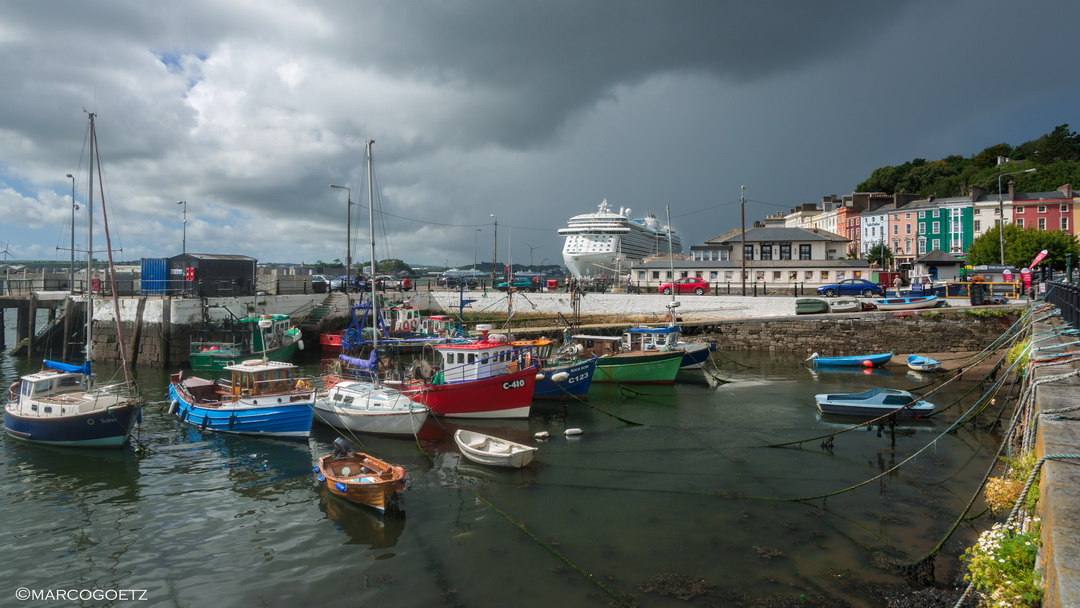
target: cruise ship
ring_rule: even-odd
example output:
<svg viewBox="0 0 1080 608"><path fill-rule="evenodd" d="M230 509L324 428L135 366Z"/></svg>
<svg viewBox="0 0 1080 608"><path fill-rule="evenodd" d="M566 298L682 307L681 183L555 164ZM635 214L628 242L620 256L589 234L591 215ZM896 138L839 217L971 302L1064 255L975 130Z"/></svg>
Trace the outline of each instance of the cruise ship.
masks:
<svg viewBox="0 0 1080 608"><path fill-rule="evenodd" d="M573 216L566 227L558 230L559 235L565 237L563 252L564 263L576 278L613 277L621 271L625 271L629 264L651 255L668 253L670 240L670 252L682 253L681 240L672 228L663 224L651 213L642 218L632 220L630 208L621 208L616 212L610 208L606 199L600 203L597 212Z"/></svg>

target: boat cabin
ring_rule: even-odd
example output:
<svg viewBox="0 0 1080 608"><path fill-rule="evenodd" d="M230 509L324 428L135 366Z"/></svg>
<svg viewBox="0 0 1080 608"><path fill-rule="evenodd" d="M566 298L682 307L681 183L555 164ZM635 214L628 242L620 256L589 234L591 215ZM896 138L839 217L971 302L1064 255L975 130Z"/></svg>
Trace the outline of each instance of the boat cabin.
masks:
<svg viewBox="0 0 1080 608"><path fill-rule="evenodd" d="M630 327L622 336L622 346L624 351L633 351L638 350L643 351L670 350L674 349L681 333L681 328L677 326L651 327L646 326Z"/></svg>
<svg viewBox="0 0 1080 608"><path fill-rule="evenodd" d="M224 370L231 373L230 380L226 388L233 398L279 394L291 392L301 389L306 390L310 388L310 382L296 376L297 366L290 363L257 359L251 359L238 364L226 366Z"/></svg>
<svg viewBox="0 0 1080 608"><path fill-rule="evenodd" d="M71 393L82 392L86 390L86 384L89 377L82 374L61 372L61 371L50 370L23 376L19 387L20 398L25 399L34 399L39 400Z"/></svg>
<svg viewBox="0 0 1080 608"><path fill-rule="evenodd" d="M239 319L238 323L249 324L251 329L252 347L252 352L259 352L276 349L286 344L285 336L291 333L291 316L283 314L265 314Z"/></svg>
<svg viewBox="0 0 1080 608"><path fill-rule="evenodd" d="M618 336L574 335L571 339L577 348L578 356L583 358L613 356L623 353L622 339Z"/></svg>
<svg viewBox="0 0 1080 608"><path fill-rule="evenodd" d="M483 337L479 341L461 344L442 344L433 346L440 357L439 365L441 369L443 383L450 383L480 380L516 372L524 365L528 365L532 357L530 347L516 347L510 343L504 334L488 334L491 325L478 325Z"/></svg>

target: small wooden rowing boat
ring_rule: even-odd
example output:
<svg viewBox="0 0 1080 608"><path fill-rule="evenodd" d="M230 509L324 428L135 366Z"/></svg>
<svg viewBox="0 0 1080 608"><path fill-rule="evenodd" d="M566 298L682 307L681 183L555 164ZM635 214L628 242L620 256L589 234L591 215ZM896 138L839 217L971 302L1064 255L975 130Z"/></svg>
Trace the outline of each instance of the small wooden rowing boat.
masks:
<svg viewBox="0 0 1080 608"><path fill-rule="evenodd" d="M831 357L820 357L817 353L813 353L807 361L812 363L812 365L817 366L852 367L875 367L883 365L891 360L893 353L882 353L866 355Z"/></svg>
<svg viewBox="0 0 1080 608"><path fill-rule="evenodd" d="M862 302L856 298L850 297L841 297L828 301L829 308L829 312L837 313L842 312L857 312L863 310Z"/></svg>
<svg viewBox="0 0 1080 608"><path fill-rule="evenodd" d="M481 464L514 468L522 468L531 462L538 448L517 443L496 437L462 429L458 429L455 433L455 441L461 450L462 454L468 459Z"/></svg>
<svg viewBox="0 0 1080 608"><path fill-rule="evenodd" d="M940 362L934 359L924 356L912 354L906 358L907 365L911 369L917 371L925 371L930 372L939 370L941 366Z"/></svg>
<svg viewBox="0 0 1080 608"><path fill-rule="evenodd" d="M930 308L937 306L940 298L936 295L930 295L928 296L913 296L890 298L881 298L873 301L879 310L893 311L894 310L908 310Z"/></svg>
<svg viewBox="0 0 1080 608"><path fill-rule="evenodd" d="M391 503L398 492L405 488L406 473L404 468L392 465L367 454L352 451L342 438L334 440L334 452L319 459L318 464L314 470L319 481L324 483L330 492L352 502L374 508L383 513Z"/></svg>
<svg viewBox="0 0 1080 608"><path fill-rule="evenodd" d="M796 300L796 314L812 314L829 312L830 306L825 300L816 298L800 298Z"/></svg>
<svg viewBox="0 0 1080 608"><path fill-rule="evenodd" d="M815 396L818 409L821 413L830 414L859 415L875 417L893 413L901 417L910 417L926 415L932 413L935 407L932 403L916 399L910 392L898 389L886 388L875 388L861 393L843 394L819 394Z"/></svg>

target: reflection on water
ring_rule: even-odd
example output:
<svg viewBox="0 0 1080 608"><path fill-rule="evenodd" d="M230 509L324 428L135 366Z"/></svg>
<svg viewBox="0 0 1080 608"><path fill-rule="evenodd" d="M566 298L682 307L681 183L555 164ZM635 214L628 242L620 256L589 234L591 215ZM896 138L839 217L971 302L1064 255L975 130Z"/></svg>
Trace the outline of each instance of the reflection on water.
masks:
<svg viewBox="0 0 1080 608"><path fill-rule="evenodd" d="M84 587L146 589L153 604L237 606L339 605L342 598L362 606L495 605L613 605L622 597L647 606L750 604L750 598L829 598L855 606L879 605L851 580L905 586L904 579L873 564L877 554L913 561L934 547L979 483L997 439L967 425L942 435L962 406L929 420L903 420L893 428L818 415L812 395L823 392L855 392L879 385L909 389L922 384L902 373L810 373L798 357L786 354L718 352L707 375L683 376L675 387L595 385L586 402L537 403L534 417L516 421L429 419L417 439L348 436L358 448L407 469L409 481L397 511L381 515L323 492L310 473L317 458L329 452L338 431L317 424L308 443L257 439L199 432L163 411L168 370L136 370L149 400L139 438L149 450L143 459L130 450L101 452L52 449L2 440L0 514L9 528L0 574L17 587L50 588L62 581ZM540 447L534 462L522 470L488 468L462 460L452 437L456 428L467 428ZM663 573L706 580L712 589L687 600L641 590ZM12 381L27 363L0 356L1 382ZM970 390L971 382L948 387L934 402L949 403ZM877 476L881 478L857 490L802 502L797 499L841 491ZM937 563L943 581L956 559L945 553ZM893 472L891 468L933 441L934 447ZM818 437L780 449L764 447ZM580 436L564 437L566 428L583 429ZM821 436L853 427L823 443ZM304 367L318 370L314 356Z"/></svg>

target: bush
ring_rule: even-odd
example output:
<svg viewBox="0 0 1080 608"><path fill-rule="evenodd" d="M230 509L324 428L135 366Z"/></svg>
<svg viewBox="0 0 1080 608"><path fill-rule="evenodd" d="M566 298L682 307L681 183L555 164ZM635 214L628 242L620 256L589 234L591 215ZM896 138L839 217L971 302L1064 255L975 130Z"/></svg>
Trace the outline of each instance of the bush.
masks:
<svg viewBox="0 0 1080 608"><path fill-rule="evenodd" d="M976 545L968 548L963 556L968 565L968 574L964 577L980 592L982 599L981 605L997 608L1035 608L1041 605L1043 593L1040 573L1034 569L1039 547L1040 524L1038 518L1029 519L1025 516L1018 522L995 525L981 535Z"/></svg>

